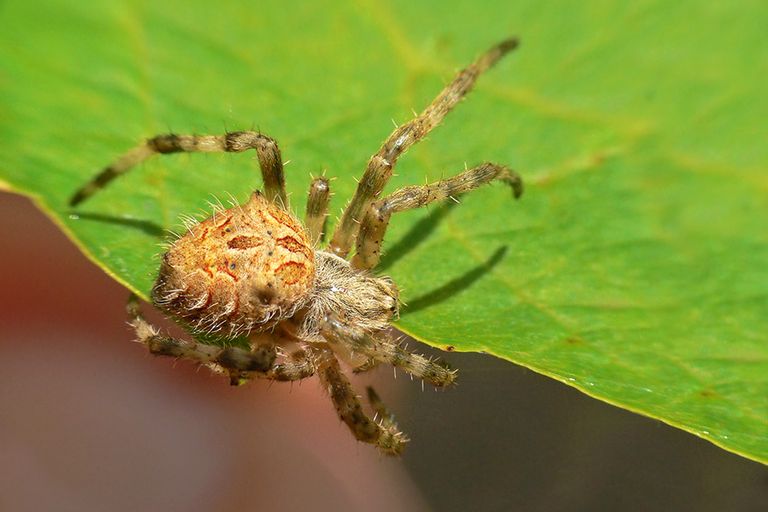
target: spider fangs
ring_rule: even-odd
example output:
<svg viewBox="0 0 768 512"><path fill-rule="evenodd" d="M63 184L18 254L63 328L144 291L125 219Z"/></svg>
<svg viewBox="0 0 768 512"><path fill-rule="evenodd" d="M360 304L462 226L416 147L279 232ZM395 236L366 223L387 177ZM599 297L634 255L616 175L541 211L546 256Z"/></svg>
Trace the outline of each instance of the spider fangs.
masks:
<svg viewBox="0 0 768 512"><path fill-rule="evenodd" d="M369 161L354 195L341 216L329 244L322 249L330 186L324 177L313 179L303 226L290 212L280 152L274 140L260 133L249 131L204 136L167 134L153 137L123 155L75 193L69 204L75 206L142 161L154 155L183 152L239 152L255 149L263 179L264 193L254 192L247 203L229 209L215 208L212 217L188 225L188 233L173 242L163 260L152 294L153 303L197 333L215 333L224 339L247 335L252 349L222 346L164 336L144 319L133 296L127 307L138 339L151 353L193 360L229 375L233 384L254 378L293 382L317 374L328 391L338 413L358 440L376 445L384 454L399 454L408 440L401 432L372 389L368 388L368 399L375 413L374 420L367 416L340 365L340 359L359 373L385 362L441 388L454 383L457 373L441 362L408 352L393 338L388 326L398 312L398 288L389 278L375 276L371 271L379 261L381 243L392 214L466 193L496 179L511 185L515 198L522 194L522 181L516 173L501 165L486 162L447 179L421 186L408 186L380 199L398 158L411 146L425 137L470 90L479 76L519 44L517 39L507 39L491 48L455 77L420 115L395 129ZM355 256L347 261L354 240Z"/></svg>

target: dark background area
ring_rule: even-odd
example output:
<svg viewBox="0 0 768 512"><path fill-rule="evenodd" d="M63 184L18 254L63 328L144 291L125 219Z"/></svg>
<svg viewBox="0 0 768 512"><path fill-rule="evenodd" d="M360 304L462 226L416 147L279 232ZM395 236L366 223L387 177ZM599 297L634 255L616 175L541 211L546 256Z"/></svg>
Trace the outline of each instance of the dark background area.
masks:
<svg viewBox="0 0 768 512"><path fill-rule="evenodd" d="M0 192L0 491L0 511L134 511L351 510L528 511L620 510L763 511L768 507L768 472L765 467L722 450L687 433L594 400L566 386L506 362L478 354L441 354L460 370L460 385L437 393L385 368L357 381L359 389L373 380L412 440L402 460L385 459L368 446L357 443L337 418L316 379L294 386L260 382L237 388L229 387L225 379L183 362L151 357L133 339L123 312L127 291L92 264L26 199Z"/></svg>

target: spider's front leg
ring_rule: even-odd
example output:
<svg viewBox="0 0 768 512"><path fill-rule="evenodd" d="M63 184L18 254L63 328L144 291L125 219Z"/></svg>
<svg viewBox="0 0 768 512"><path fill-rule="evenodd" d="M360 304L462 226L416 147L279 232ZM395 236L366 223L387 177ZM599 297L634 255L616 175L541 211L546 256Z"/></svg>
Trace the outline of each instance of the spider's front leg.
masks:
<svg viewBox="0 0 768 512"><path fill-rule="evenodd" d="M352 327L334 316L330 316L320 327L321 335L333 346L343 346L346 352L364 354L371 360L356 371L366 371L376 363L385 363L401 369L413 376L427 382L436 387L446 387L454 384L458 373L440 360L428 358L422 355L410 352L402 347L400 343L384 331L374 334L367 333Z"/></svg>
<svg viewBox="0 0 768 512"><path fill-rule="evenodd" d="M315 364L310 355L303 351L297 351L277 364L277 353L274 344L258 344L255 349L250 351L237 347L224 347L170 337L160 334L159 330L148 323L141 313L137 297L132 294L126 307L131 319L130 325L134 328L138 341L146 346L151 354L186 359L221 370L228 374L232 383L237 385L242 379L261 378L280 381L293 381L311 377L315 371Z"/></svg>
<svg viewBox="0 0 768 512"><path fill-rule="evenodd" d="M506 167L491 163L485 163L450 178L422 186L411 186L403 188L386 197L371 204L361 222L356 242L356 253L352 261L352 267L363 269L372 269L378 264L381 254L381 244L392 214L398 212L425 206L432 202L454 197L473 190L494 180L503 181L512 187L515 198L519 198L523 191L523 182L519 175Z"/></svg>
<svg viewBox="0 0 768 512"><path fill-rule="evenodd" d="M166 134L153 137L124 154L78 190L69 201L70 206L75 206L100 190L117 177L154 155L187 152L232 152L237 153L252 149L256 151L263 179L264 195L271 201L276 203L287 210L289 205L285 188L285 180L280 150L273 139L260 133L251 131L239 131L218 135L188 135Z"/></svg>
<svg viewBox="0 0 768 512"><path fill-rule="evenodd" d="M455 383L456 372L450 369L443 363L407 351L384 333L374 336L354 328L331 315L320 325L320 334L327 340L329 347L318 364L320 377L327 386L340 417L349 427L358 440L374 444L385 454L396 455L401 452L407 439L398 429L393 417L386 409L372 388L368 388L368 398L372 408L376 414L376 420L372 420L364 414L362 407L348 380L342 373L337 359L336 352L343 354L358 353L370 358L372 365L376 362L384 362L400 368L414 376L425 380L438 387L446 386Z"/></svg>
<svg viewBox="0 0 768 512"><path fill-rule="evenodd" d="M358 398L348 379L344 374L336 356L330 348L319 350L318 363L318 374L322 383L326 388L341 420L345 423L356 438L360 441L376 445L383 454L390 455L399 455L408 441L407 437L399 430L388 414L377 421L370 418L366 415ZM374 409L377 413L385 410L378 400L378 396L369 392L369 398Z"/></svg>
<svg viewBox="0 0 768 512"><path fill-rule="evenodd" d="M380 195L391 176L397 160L407 149L422 139L445 118L445 117L472 88L480 75L494 65L498 60L518 46L519 42L516 38L509 38L492 47L466 68L461 71L449 85L445 87L425 110L412 120L396 128L369 161L352 199L345 209L333 235L329 248L336 255L345 258L349 252L360 221L369 204Z"/></svg>

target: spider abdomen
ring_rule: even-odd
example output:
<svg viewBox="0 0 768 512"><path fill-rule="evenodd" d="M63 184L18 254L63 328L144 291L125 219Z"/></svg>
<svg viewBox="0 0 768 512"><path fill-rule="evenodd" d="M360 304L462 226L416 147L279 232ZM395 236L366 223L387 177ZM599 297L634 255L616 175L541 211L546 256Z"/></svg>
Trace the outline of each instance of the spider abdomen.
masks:
<svg viewBox="0 0 768 512"><path fill-rule="evenodd" d="M256 192L247 203L225 210L216 211L212 216L189 227L186 234L174 242L164 257L158 277L153 289L153 302L200 330L214 332L225 329L232 335L243 334L254 329L265 329L290 316L306 301L314 285L315 265L314 252L302 226L295 218Z"/></svg>

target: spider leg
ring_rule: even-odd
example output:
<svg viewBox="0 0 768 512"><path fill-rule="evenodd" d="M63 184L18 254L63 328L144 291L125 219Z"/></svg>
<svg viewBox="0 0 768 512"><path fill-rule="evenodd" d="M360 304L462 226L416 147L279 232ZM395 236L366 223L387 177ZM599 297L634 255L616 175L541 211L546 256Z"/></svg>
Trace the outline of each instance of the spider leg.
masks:
<svg viewBox="0 0 768 512"><path fill-rule="evenodd" d="M376 392L373 387L369 386L366 389L368 401L375 413L375 417L383 424L381 425L389 426L396 429L397 427L394 419L394 415L387 409L385 405Z"/></svg>
<svg viewBox="0 0 768 512"><path fill-rule="evenodd" d="M244 374L250 375L256 372L267 377L275 370L276 351L274 345L270 344L258 345L252 352L238 347L222 347L194 341L189 341L161 335L158 330L146 321L140 310L137 296L131 295L127 305L127 311L131 318L130 325L134 328L138 341L145 345L152 354L187 359L211 366L221 368L230 374L233 384Z"/></svg>
<svg viewBox="0 0 768 512"><path fill-rule="evenodd" d="M311 241L316 245L323 241L325 233L325 227L328 214L328 207L330 196L330 190L328 178L323 177L319 177L312 180L310 187L306 209L304 226Z"/></svg>
<svg viewBox="0 0 768 512"><path fill-rule="evenodd" d="M334 353L329 349L323 349L321 353L318 373L321 381L328 391L340 418L346 424L357 439L364 442L376 445L383 454L390 455L399 455L408 439L403 433L398 430L392 421L374 421L365 414L361 404L348 379L344 374Z"/></svg>
<svg viewBox="0 0 768 512"><path fill-rule="evenodd" d="M503 41L491 48L474 62L459 73L451 83L445 87L425 110L409 122L398 127L385 141L377 153L371 157L352 199L345 209L333 235L329 250L341 257L346 257L358 228L358 223L370 203L379 196L391 176L397 160L408 148L422 139L436 126L441 122L444 118L472 88L480 75L518 45L518 39L512 38Z"/></svg>
<svg viewBox="0 0 768 512"><path fill-rule="evenodd" d="M357 374L360 373L364 373L372 370L376 368L381 362L373 358L368 357L363 363L358 365L353 368L353 373Z"/></svg>
<svg viewBox="0 0 768 512"><path fill-rule="evenodd" d="M280 381L299 381L313 376L316 372L316 362L314 357L308 352L300 349L290 354L288 358L282 360L266 372L245 372L243 376L246 378L259 378Z"/></svg>
<svg viewBox="0 0 768 512"><path fill-rule="evenodd" d="M510 185L516 198L520 197L523 191L522 179L515 172L505 167L491 163L485 163L450 178L422 186L413 186L405 187L382 199L371 203L366 214L362 219L356 241L356 253L352 260L352 267L363 269L371 269L378 264L381 253L381 244L392 214L399 212L424 206L432 202L463 194L495 180L500 180Z"/></svg>
<svg viewBox="0 0 768 512"><path fill-rule="evenodd" d="M285 181L280 151L275 141L271 138L253 131L239 131L218 135L188 135L166 134L153 137L124 154L78 190L69 201L70 206L74 206L85 200L104 187L113 180L153 155L186 152L232 152L237 153L252 149L256 151L263 179L265 197L288 210L288 201L285 189Z"/></svg>
<svg viewBox="0 0 768 512"><path fill-rule="evenodd" d="M417 378L423 379L436 387L445 387L455 383L457 376L457 371L449 368L444 362L413 353L405 349L396 341L383 332L372 335L353 328L331 315L321 326L320 331L322 336L328 341L331 346L340 345L353 352L361 353L378 362L386 363L403 370ZM365 364L362 371L369 369Z"/></svg>

